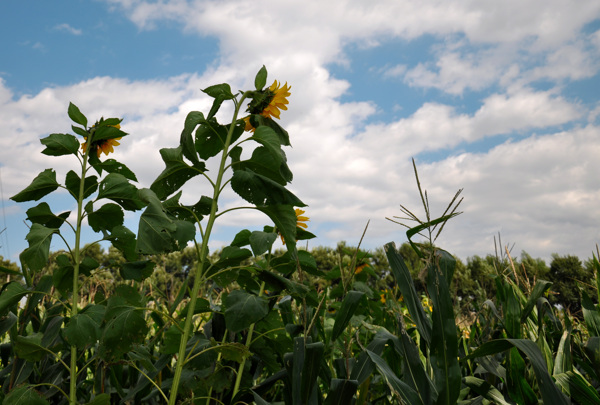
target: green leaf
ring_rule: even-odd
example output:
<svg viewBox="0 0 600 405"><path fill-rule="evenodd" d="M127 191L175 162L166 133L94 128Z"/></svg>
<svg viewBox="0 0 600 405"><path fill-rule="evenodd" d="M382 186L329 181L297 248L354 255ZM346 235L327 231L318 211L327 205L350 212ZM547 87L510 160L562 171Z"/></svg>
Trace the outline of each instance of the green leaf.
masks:
<svg viewBox="0 0 600 405"><path fill-rule="evenodd" d="M257 91L261 91L266 84L267 76L267 70L264 64L258 72L255 78L255 86Z"/></svg>
<svg viewBox="0 0 600 405"><path fill-rule="evenodd" d="M586 292L583 290L581 291L582 297L582 310L585 322L587 326L588 333L592 336L600 336L600 314L597 308L593 303Z"/></svg>
<svg viewBox="0 0 600 405"><path fill-rule="evenodd" d="M289 139L289 135L287 131L286 131L274 120L270 118L264 117L260 115L251 115L251 123L256 124L254 128L258 128L262 126L266 126L270 128L275 131L279 138L281 145L291 146ZM253 118L256 122L252 122Z"/></svg>
<svg viewBox="0 0 600 405"><path fill-rule="evenodd" d="M46 349L42 346L43 333L38 332L28 336L17 336L13 343L15 352L17 356L25 360L36 362L41 360L48 353Z"/></svg>
<svg viewBox="0 0 600 405"><path fill-rule="evenodd" d="M170 149L166 148L160 150L161 157L165 163L166 167L160 175L153 182L150 189L155 192L159 199L164 199L176 191L190 179L204 172L206 167L202 162L193 167L187 164L183 161L182 146Z"/></svg>
<svg viewBox="0 0 600 405"><path fill-rule="evenodd" d="M22 297L26 295L28 291L19 283L15 281L3 285L0 294L0 316L5 316L8 312L9 308L16 304L20 301Z"/></svg>
<svg viewBox="0 0 600 405"><path fill-rule="evenodd" d="M595 405L600 404L600 397L597 392L596 389L577 372L569 371L568 372L554 375L557 383L564 391L568 393L570 397L576 404Z"/></svg>
<svg viewBox="0 0 600 405"><path fill-rule="evenodd" d="M71 170L66 175L65 185L70 194L78 201L79 196L81 179L75 172ZM83 199L85 199L91 195L97 190L98 186L97 182L98 178L95 176L89 176L85 178Z"/></svg>
<svg viewBox="0 0 600 405"><path fill-rule="evenodd" d="M71 317L63 332L64 337L70 345L74 345L81 350L85 348L86 346L95 344L101 335L101 331L100 327L105 313L105 307L100 305L89 305L72 317Z"/></svg>
<svg viewBox="0 0 600 405"><path fill-rule="evenodd" d="M234 98L235 96L231 92L230 86L225 83L217 85L211 86L203 90L202 91L215 99L206 120L210 120L218 111L223 101Z"/></svg>
<svg viewBox="0 0 600 405"><path fill-rule="evenodd" d="M119 119L106 119L96 127L93 136L93 143L95 144L100 141L104 141L109 139L120 138L129 134L114 126L120 123Z"/></svg>
<svg viewBox="0 0 600 405"><path fill-rule="evenodd" d="M432 334L430 356L433 367L434 383L438 393L437 404L455 404L460 393L461 370L458 361L458 339L452 300L449 285L452 279L446 279L445 274L451 277L454 271L455 259L445 251L436 251L437 261L428 266L427 291L433 302L432 325Z"/></svg>
<svg viewBox="0 0 600 405"><path fill-rule="evenodd" d="M69 103L68 111L68 115L71 119L71 120L80 125L84 127L87 127L87 119L81 112L77 106L72 103Z"/></svg>
<svg viewBox="0 0 600 405"><path fill-rule="evenodd" d="M243 230L237 233L230 245L233 246L241 247L246 246L250 244L250 237L252 234L252 232L246 229Z"/></svg>
<svg viewBox="0 0 600 405"><path fill-rule="evenodd" d="M349 291L347 295L345 296L340 309L336 314L334 325L332 331L331 342L335 342L345 329L349 323L352 317L358 308L361 301L365 294L363 292L355 291Z"/></svg>
<svg viewBox="0 0 600 405"><path fill-rule="evenodd" d="M236 247L237 246L226 246L222 251L220 255L219 260L213 265L215 269L220 269L228 267L240 266L241 262L251 257L252 253L250 250Z"/></svg>
<svg viewBox="0 0 600 405"><path fill-rule="evenodd" d="M535 342L523 339L497 339L485 343L463 359L466 360L488 355L491 355L508 350L514 347L518 349L528 357L535 373L541 393L542 399L545 405L564 405L569 404L568 400L557 387L548 372L547 366L543 356Z"/></svg>
<svg viewBox="0 0 600 405"><path fill-rule="evenodd" d="M134 280L139 282L149 277L153 273L156 263L150 260L145 260L143 261L127 262L122 265L120 269L120 273L124 280Z"/></svg>
<svg viewBox="0 0 600 405"><path fill-rule="evenodd" d="M533 290L530 295L526 304L522 311L520 321L522 323L524 323L536 304L538 299L551 287L552 283L548 281L542 280L537 280Z"/></svg>
<svg viewBox="0 0 600 405"><path fill-rule="evenodd" d="M416 325L419 332L426 342L431 342L432 325L431 321L426 315L421 303L420 297L417 293L410 273L402 257L397 250L394 243L392 242L385 245L385 251L393 274L409 312Z"/></svg>
<svg viewBox="0 0 600 405"><path fill-rule="evenodd" d="M309 403L309 399L313 393L319 372L325 349L325 346L323 342L316 342L314 343L308 343L304 345L304 362L302 366L301 381L301 398L303 404Z"/></svg>
<svg viewBox="0 0 600 405"><path fill-rule="evenodd" d="M111 242L113 246L123 253L125 259L129 261L133 261L137 260L138 256L136 248L136 241L135 234L130 230L124 226L120 225L112 228L110 235L107 237L105 239Z"/></svg>
<svg viewBox="0 0 600 405"><path fill-rule="evenodd" d="M228 127L218 124L215 120L203 121L195 132L195 149L201 158L205 160L215 156L223 150L228 132ZM244 131L244 127L241 125L236 125L233 132L231 142L235 142L236 139L239 138Z"/></svg>
<svg viewBox="0 0 600 405"><path fill-rule="evenodd" d="M135 211L144 207L144 205L138 196L138 189L128 181L126 177L117 173L110 173L101 181L98 195L98 199L103 198L110 199L118 204L126 210Z"/></svg>
<svg viewBox="0 0 600 405"><path fill-rule="evenodd" d="M358 390L358 381L352 380L333 378L330 384L330 390L325 401L325 405L344 405L351 404L354 397Z"/></svg>
<svg viewBox="0 0 600 405"><path fill-rule="evenodd" d="M277 234L272 232L253 231L250 236L249 240L254 256L259 256L266 252L270 250L274 242L277 238Z"/></svg>
<svg viewBox="0 0 600 405"><path fill-rule="evenodd" d="M494 404L503 405L510 405L510 403L506 401L503 395L494 387L490 385L487 381L474 377L470 376L466 376L463 380L464 383L476 393L486 399L493 402Z"/></svg>
<svg viewBox="0 0 600 405"><path fill-rule="evenodd" d="M274 206L258 207L258 209L266 214L273 222L277 228L278 232L283 236L286 246L293 260L297 257L296 243L297 219L293 206L289 205L272 205Z"/></svg>
<svg viewBox="0 0 600 405"><path fill-rule="evenodd" d="M37 223L44 226L48 228L52 228L57 229L63 224L70 214L70 210L59 215L55 215L51 210L48 204L43 202L36 206L31 208L26 211L27 219L33 223Z"/></svg>
<svg viewBox="0 0 600 405"><path fill-rule="evenodd" d="M26 263L31 270L35 272L40 271L47 264L49 255L49 249L53 233L58 233L58 230L53 228L47 228L39 224L34 223L26 237L29 245L20 255L21 260Z"/></svg>
<svg viewBox="0 0 600 405"><path fill-rule="evenodd" d="M95 165L95 168L99 168L104 170L110 173L117 173L122 175L128 179L137 182L137 178L133 172L125 165L121 163L116 160L111 158L101 162Z"/></svg>
<svg viewBox="0 0 600 405"><path fill-rule="evenodd" d="M59 185L56 180L56 172L52 169L46 169L37 176L32 182L32 183L23 190L14 196L10 197L10 199L16 202L36 201L57 189Z"/></svg>
<svg viewBox="0 0 600 405"><path fill-rule="evenodd" d="M43 154L51 156L59 156L71 154L77 154L80 144L76 137L72 135L68 134L55 134L50 135L47 137L40 140L41 143L47 147L42 151Z"/></svg>
<svg viewBox="0 0 600 405"><path fill-rule="evenodd" d="M100 342L100 354L104 359L119 358L130 350L133 344L143 342L148 330L148 327L141 308L131 305L130 301L120 295L115 295L109 298L104 319L106 323Z"/></svg>
<svg viewBox="0 0 600 405"><path fill-rule="evenodd" d="M111 404L110 399L110 394L104 393L103 394L99 394L95 396L93 400L85 404L86 405L109 405Z"/></svg>
<svg viewBox="0 0 600 405"><path fill-rule="evenodd" d="M238 162L233 166L234 170L249 170L270 179L283 186L292 180L292 176L285 162L285 156L282 150L280 148L278 157L272 153L265 147L260 146L254 150L250 159Z"/></svg>
<svg viewBox="0 0 600 405"><path fill-rule="evenodd" d="M190 206L186 206L179 203L179 199L183 193L180 190L179 192L163 202L162 205L165 210L176 218L180 220L195 222L201 221L205 215L208 215L211 211L213 199L203 195L196 204Z"/></svg>
<svg viewBox="0 0 600 405"><path fill-rule="evenodd" d="M383 358L368 350L366 352L374 363L380 374L384 379L392 391L399 395L406 404L417 404L430 405L423 403L415 391L397 377Z"/></svg>
<svg viewBox="0 0 600 405"><path fill-rule="evenodd" d="M123 210L119 205L111 203L107 203L94 212L88 213L88 223L95 232L106 231L111 231L115 226L123 225L124 221L124 214Z"/></svg>
<svg viewBox="0 0 600 405"><path fill-rule="evenodd" d="M230 332L235 333L239 332L247 328L252 324L257 322L268 314L268 302L265 298L250 294L242 290L233 290L227 297L224 302L225 306L225 312L224 314L227 328Z"/></svg>
<svg viewBox="0 0 600 405"><path fill-rule="evenodd" d="M259 207L278 205L290 205L296 207L305 207L306 205L292 193L284 187L276 182L266 177L247 169L234 171L231 181L231 187L237 194L245 200Z"/></svg>
<svg viewBox="0 0 600 405"><path fill-rule="evenodd" d="M194 225L186 221L173 220L168 216L159 200L152 190L146 189L142 189L139 194L141 199L148 204L147 209L141 214L138 232L137 252L144 254L152 254L168 252L175 250L182 250L186 245L187 241L192 240L195 234L195 230Z"/></svg>
<svg viewBox="0 0 600 405"><path fill-rule="evenodd" d="M187 116L185 120L184 127L181 134L180 139L180 146L182 149L183 156L190 160L194 165L199 165L200 163L195 149L194 142L192 137L192 133L196 127L196 126L205 121L203 113L196 111L191 111Z"/></svg>
<svg viewBox="0 0 600 405"><path fill-rule="evenodd" d="M2 403L4 405L49 405L50 403L45 399L31 386L27 385L13 389L9 392Z"/></svg>
<svg viewBox="0 0 600 405"><path fill-rule="evenodd" d="M63 295L67 295L71 291L73 286L74 268L68 256L64 254L60 254L62 255L57 256L55 261L58 267L52 274L53 284L58 291L60 291Z"/></svg>
<svg viewBox="0 0 600 405"><path fill-rule="evenodd" d="M74 126L76 125L71 125L72 130L77 134L83 137L85 137L89 136L89 132L84 129L80 127Z"/></svg>

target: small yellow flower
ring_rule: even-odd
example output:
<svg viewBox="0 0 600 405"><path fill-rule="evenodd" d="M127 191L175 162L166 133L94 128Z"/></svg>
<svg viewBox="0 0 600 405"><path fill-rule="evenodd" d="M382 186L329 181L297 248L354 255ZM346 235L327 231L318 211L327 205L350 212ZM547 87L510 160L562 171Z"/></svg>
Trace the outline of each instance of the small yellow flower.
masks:
<svg viewBox="0 0 600 405"><path fill-rule="evenodd" d="M386 300L385 293L381 293L380 296L381 297L380 300L384 305L386 302Z"/></svg>
<svg viewBox="0 0 600 405"><path fill-rule="evenodd" d="M305 222L309 221L311 220L307 217L302 215L306 212L305 211L297 208L296 207L295 212L297 218L297 222L296 227L301 227L306 229L308 226ZM285 239L284 241L283 235L279 234L283 244L285 244Z"/></svg>
<svg viewBox="0 0 600 405"><path fill-rule="evenodd" d="M265 92L259 100L257 104L251 103L249 107L249 111L255 114L259 114L266 118L280 118L280 110L287 110L287 106L288 102L287 98L291 95L290 91L291 87L287 85L287 81L282 88L278 81L275 81ZM245 125L245 131L254 132L255 129L250 122L250 116L243 118ZM268 99L268 102L265 107L265 104ZM258 100L254 100L255 103Z"/></svg>
<svg viewBox="0 0 600 405"><path fill-rule="evenodd" d="M114 147L121 144L117 141L122 139L122 136L117 138L107 139L99 141L96 145L97 145L97 155L99 158L103 151L108 157L108 154L114 152ZM85 153L87 149L87 137L83 137L85 141L81 146L83 153ZM120 124L112 126L120 130Z"/></svg>

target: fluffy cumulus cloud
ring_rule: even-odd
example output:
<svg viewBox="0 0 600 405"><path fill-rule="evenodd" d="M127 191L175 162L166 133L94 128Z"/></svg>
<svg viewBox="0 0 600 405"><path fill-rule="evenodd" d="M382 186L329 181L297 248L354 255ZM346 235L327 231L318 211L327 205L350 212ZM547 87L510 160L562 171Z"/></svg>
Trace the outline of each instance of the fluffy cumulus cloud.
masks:
<svg viewBox="0 0 600 405"><path fill-rule="evenodd" d="M600 17L600 3L593 0L579 2L576 8L567 0L483 2L479 1L441 1L427 2L400 0L318 2L314 1L173 1L106 0L109 5L143 30L158 29L165 20L179 25L185 33L218 38L220 48L219 59L207 71L154 81L138 81L99 77L68 86L48 88L35 95L16 97L0 82L0 118L5 130L20 136L0 138L0 149L6 192L12 195L26 184L32 173L57 163L41 155L38 138L51 128L60 131L68 127L65 110L71 100L90 116L125 116L124 130L131 133L114 155L140 174L140 183L146 187L162 169L158 148L176 146L186 113L191 110L207 110L211 103L198 89L227 80L236 88L250 88L258 66L267 65L271 77L292 83L291 109L282 116L282 123L292 135L293 148L286 152L295 177L291 189L308 204L311 230L320 235L317 243L332 244L343 239L356 244L367 221L371 220L365 246L373 248L393 239L402 242L402 228L384 219L399 214L399 203L418 211L420 202L414 183L411 158L416 157L423 186L428 189L434 213L441 213L458 188L464 188L463 216L453 220L439 244L463 257L491 252L497 232L535 256L547 258L553 252L578 254L586 258L600 238L599 180L600 130L597 124L598 109L562 93L565 82L593 77L599 73L600 33L585 31L587 25ZM376 48L381 41L410 41L426 35L434 38L429 60L378 67L383 75L424 91L433 88L452 98L476 93L478 106L466 112L442 100L428 100L407 116L388 122L370 122L380 108L373 100L342 102L352 84L331 75L330 64L349 64L348 44ZM233 226L244 220L259 226L264 218L243 213L222 223ZM464 152L465 146L494 138L502 140L479 152ZM22 156L28 156L28 170L23 172ZM433 152L442 154L435 160L424 156ZM543 89L536 85L541 80L550 81ZM198 183L191 194L203 191ZM235 198L230 192L225 205Z"/></svg>

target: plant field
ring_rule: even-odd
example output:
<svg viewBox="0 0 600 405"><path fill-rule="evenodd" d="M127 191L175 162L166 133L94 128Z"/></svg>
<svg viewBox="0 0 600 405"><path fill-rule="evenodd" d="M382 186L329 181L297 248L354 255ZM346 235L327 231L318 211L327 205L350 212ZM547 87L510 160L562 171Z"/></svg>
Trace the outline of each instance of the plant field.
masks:
<svg viewBox="0 0 600 405"><path fill-rule="evenodd" d="M0 293L0 403L5 405L54 404L258 404L314 405L421 404L600 404L600 312L598 308L600 263L597 254L583 265L575 257L555 257L550 267L525 254L515 259L499 240L496 256L473 257L465 265L435 243L446 222L459 215L460 189L439 217L430 213L428 197L414 169L425 218L401 205L402 215L391 220L405 226L409 242L399 247L392 242L371 253L358 247L300 249L301 243L316 237L310 231L310 209L287 187L294 178L284 151L295 139L276 121L288 107L291 86L275 81L267 88L267 70L263 67L255 77L255 89L233 94L228 84L215 85L202 90L215 101L208 112L191 111L183 124L179 145L159 151L166 167L148 188L138 185L136 175L126 165L107 156L127 138L118 117L91 121L72 103L68 108L73 134L53 133L41 140L46 155L78 161L80 172L69 171L62 180L51 167L36 176L28 187L10 198L16 202L43 201L26 211L31 227L18 265L2 261L3 284ZM229 245L216 252L209 252L210 235L219 218L237 209L251 209L265 214L263 230L240 229ZM45 198L60 189L68 192L76 203L76 212L55 213ZM202 179L206 192L192 206L181 203L190 179ZM218 204L225 189L234 191L240 198L238 207L223 209ZM231 103L234 111L230 123L218 123L217 114L224 103ZM138 229L128 229L124 224L127 212L140 212ZM81 240L84 225L97 232L97 240ZM50 252L51 240L65 242L62 251ZM209 160L219 168L207 171Z"/></svg>

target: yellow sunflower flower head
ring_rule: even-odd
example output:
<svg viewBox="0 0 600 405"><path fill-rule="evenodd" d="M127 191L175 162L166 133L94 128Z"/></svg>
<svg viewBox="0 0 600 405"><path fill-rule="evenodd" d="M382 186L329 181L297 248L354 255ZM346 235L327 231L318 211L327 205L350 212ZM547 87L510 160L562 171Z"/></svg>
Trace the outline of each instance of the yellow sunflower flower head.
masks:
<svg viewBox="0 0 600 405"><path fill-rule="evenodd" d="M118 141L122 139L122 136L117 138L107 139L99 141L95 144L97 147L97 153L98 159L100 156L103 151L108 157L108 154L114 152L114 147L120 145ZM82 151L85 155L87 148L87 137L84 137L85 142L81 145ZM119 129L121 128L120 124L112 125L111 126Z"/></svg>
<svg viewBox="0 0 600 405"><path fill-rule="evenodd" d="M311 220L307 217L302 215L306 212L305 211L297 208L296 207L295 212L297 218L297 222L296 226L299 227L306 229L309 226L304 222L306 222ZM283 244L285 244L285 239L284 241L283 235L280 234L280 237Z"/></svg>
<svg viewBox="0 0 600 405"><path fill-rule="evenodd" d="M257 114L270 119L275 118L279 119L280 117L281 110L287 110L288 98L291 94L290 92L291 86L288 86L287 82L282 87L279 81L274 81L274 83L267 89L255 93L255 94L251 102L249 103L247 111L253 114ZM245 130L253 132L255 129L250 122L250 116L244 118L245 126Z"/></svg>

